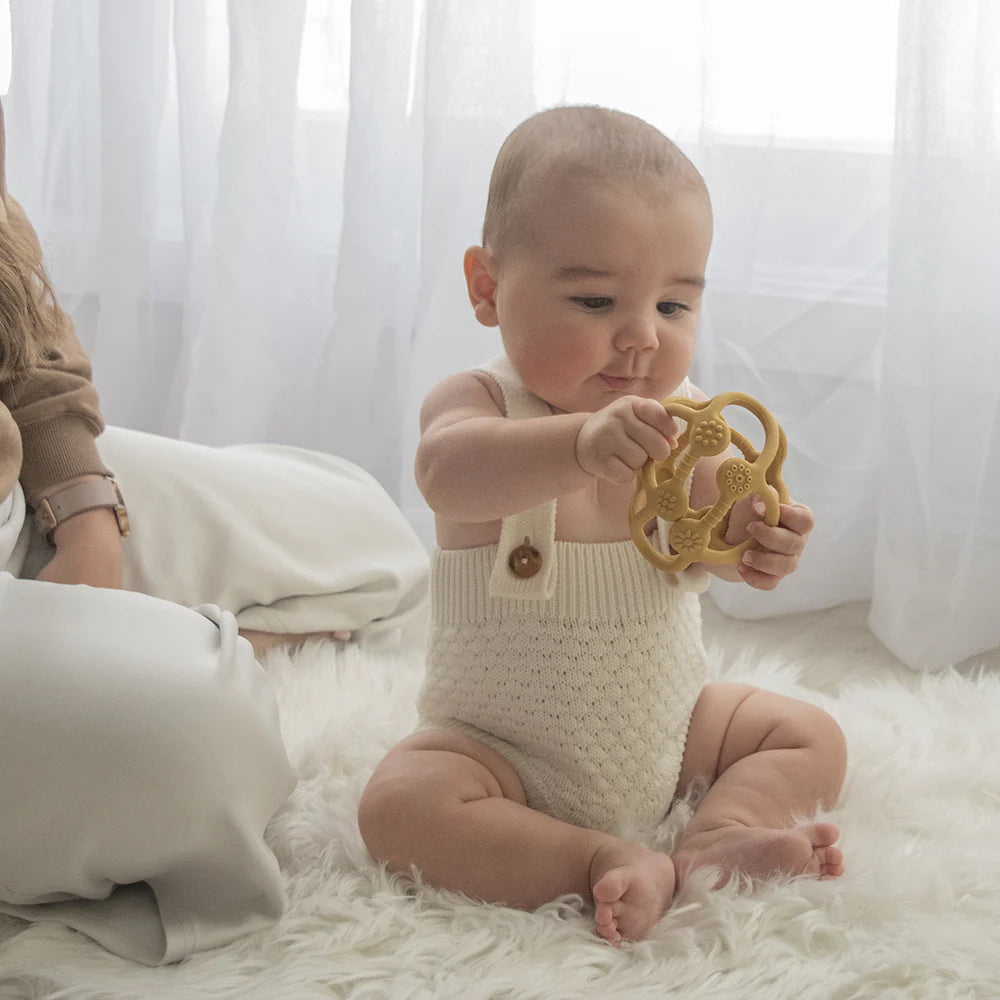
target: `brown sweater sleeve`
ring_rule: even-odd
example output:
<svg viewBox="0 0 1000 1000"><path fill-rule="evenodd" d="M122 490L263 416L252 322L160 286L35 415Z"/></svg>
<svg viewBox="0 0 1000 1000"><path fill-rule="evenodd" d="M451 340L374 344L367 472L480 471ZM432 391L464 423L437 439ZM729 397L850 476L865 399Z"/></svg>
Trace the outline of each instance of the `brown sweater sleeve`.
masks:
<svg viewBox="0 0 1000 1000"><path fill-rule="evenodd" d="M63 341L58 348L50 350L42 361L0 384L0 398L10 412L20 431L22 457L20 480L30 506L34 506L39 494L55 484L83 474L107 472L96 447L95 438L103 429L97 393L90 380L91 370L89 362L77 340L70 321L66 316Z"/></svg>
<svg viewBox="0 0 1000 1000"><path fill-rule="evenodd" d="M29 504L34 506L39 494L56 484L83 474L107 472L96 447L95 439L104 426L96 390L91 381L91 365L78 340L68 315L53 305L48 305L56 310L62 334L57 345L47 351L41 361L0 382L0 501L10 491L19 465L19 476ZM0 107L0 197L6 223L21 236L37 244L37 237L22 209L7 193L3 158L5 141L2 112ZM14 439L19 431L20 447Z"/></svg>

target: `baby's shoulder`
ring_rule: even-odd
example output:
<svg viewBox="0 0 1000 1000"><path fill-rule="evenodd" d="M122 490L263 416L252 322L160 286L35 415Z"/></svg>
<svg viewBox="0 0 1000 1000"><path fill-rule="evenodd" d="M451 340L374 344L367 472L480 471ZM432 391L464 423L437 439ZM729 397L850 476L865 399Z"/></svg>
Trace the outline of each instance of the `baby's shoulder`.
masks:
<svg viewBox="0 0 1000 1000"><path fill-rule="evenodd" d="M506 408L501 390L495 381L484 372L468 370L447 376L435 385L425 397L421 410L421 427L424 431L433 423L446 418L449 422L459 419L484 416L491 417L504 416Z"/></svg>

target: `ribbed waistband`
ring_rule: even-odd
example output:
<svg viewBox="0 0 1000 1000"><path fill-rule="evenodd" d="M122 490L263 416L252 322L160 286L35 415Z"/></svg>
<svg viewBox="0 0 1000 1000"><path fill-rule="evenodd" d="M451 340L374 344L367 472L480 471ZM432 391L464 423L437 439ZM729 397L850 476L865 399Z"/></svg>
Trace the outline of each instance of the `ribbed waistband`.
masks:
<svg viewBox="0 0 1000 1000"><path fill-rule="evenodd" d="M434 624L454 625L464 622L510 617L595 620L644 619L662 614L678 601L688 597L697 599L677 586L672 575L659 572L648 563L630 541L599 543L554 542L558 576L555 593L549 600L496 598L489 595L489 578L498 553L498 544L454 550L435 549L431 561L431 617Z"/></svg>

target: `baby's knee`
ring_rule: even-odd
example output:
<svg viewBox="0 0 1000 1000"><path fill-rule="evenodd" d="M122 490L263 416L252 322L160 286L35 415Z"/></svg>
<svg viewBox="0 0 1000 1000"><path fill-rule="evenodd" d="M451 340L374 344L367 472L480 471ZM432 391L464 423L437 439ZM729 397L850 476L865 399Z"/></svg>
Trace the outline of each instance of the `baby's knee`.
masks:
<svg viewBox="0 0 1000 1000"><path fill-rule="evenodd" d="M842 729L835 719L827 712L818 706L804 702L799 702L798 719L799 724L803 729L809 743L819 748L826 749L839 755L846 752L845 738Z"/></svg>
<svg viewBox="0 0 1000 1000"><path fill-rule="evenodd" d="M785 738L810 753L839 789L846 770L847 752L845 736L839 724L828 712L815 705L793 699L788 699L781 723Z"/></svg>
<svg viewBox="0 0 1000 1000"><path fill-rule="evenodd" d="M392 750L376 769L364 790L359 804L358 821L361 836L370 853L377 861L386 862L390 870L408 870L412 845L429 835L447 809L449 801L455 793L453 769L457 762L445 761L434 751L406 748L405 742Z"/></svg>
<svg viewBox="0 0 1000 1000"><path fill-rule="evenodd" d="M846 738L841 727L834 718L827 713L817 709L821 716L817 721L818 735L817 747L827 760L828 767L836 782L838 791L846 775L847 755Z"/></svg>
<svg viewBox="0 0 1000 1000"><path fill-rule="evenodd" d="M431 804L427 782L411 771L398 756L391 754L378 767L363 791L358 810L358 825L363 842L371 855L377 862L384 862L391 871L406 871L410 863L409 845L416 834L417 817L428 814Z"/></svg>
<svg viewBox="0 0 1000 1000"><path fill-rule="evenodd" d="M462 810L470 803L489 798L518 798L519 785L512 789L478 755L488 751L470 738L457 733L427 732L415 733L397 745L376 769L364 791L359 805L358 822L362 838L371 855L395 871L409 871L416 848L439 841L445 831L462 824Z"/></svg>

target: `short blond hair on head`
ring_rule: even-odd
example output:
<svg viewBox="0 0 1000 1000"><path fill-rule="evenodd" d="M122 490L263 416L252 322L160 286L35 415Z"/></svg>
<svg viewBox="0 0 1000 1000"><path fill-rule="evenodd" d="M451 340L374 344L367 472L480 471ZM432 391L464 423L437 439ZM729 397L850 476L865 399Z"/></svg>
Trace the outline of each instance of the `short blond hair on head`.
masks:
<svg viewBox="0 0 1000 1000"><path fill-rule="evenodd" d="M693 191L703 196L710 211L707 187L696 167L674 142L649 123L632 114L595 105L572 105L550 108L529 117L510 133L499 150L491 176L482 234L483 245L499 260L504 250L516 243L524 227L524 218L518 203L531 181L553 169L615 178L636 179L658 177L682 190Z"/></svg>

